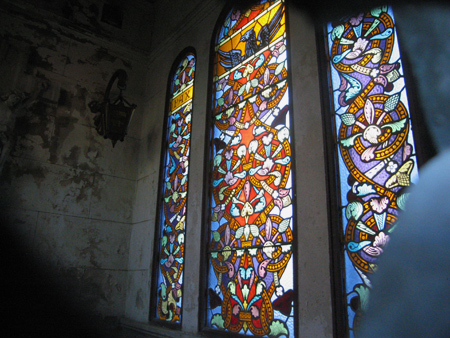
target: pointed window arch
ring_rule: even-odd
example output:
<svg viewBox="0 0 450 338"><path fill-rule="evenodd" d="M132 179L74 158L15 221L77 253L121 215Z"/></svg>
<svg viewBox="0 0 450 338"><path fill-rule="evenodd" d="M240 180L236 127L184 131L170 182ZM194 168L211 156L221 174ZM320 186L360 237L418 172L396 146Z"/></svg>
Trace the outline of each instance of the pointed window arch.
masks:
<svg viewBox="0 0 450 338"><path fill-rule="evenodd" d="M211 172L207 235L208 239L207 252L209 272L207 281L208 297L206 312L206 327L239 334L260 336L279 335L294 336L296 318L295 303L294 235L295 229L293 198L293 185L289 89L285 10L284 1L262 1L249 8L232 8L215 35L211 114L212 126L210 150Z"/></svg>
<svg viewBox="0 0 450 338"><path fill-rule="evenodd" d="M152 320L161 321L168 325L180 326L182 317L183 293L184 246L185 240L189 165L192 106L196 60L195 51L189 48L181 53L174 63L170 74L166 108L165 133L163 141L163 148L157 222L155 236L155 245L153 277L153 296L150 316Z"/></svg>

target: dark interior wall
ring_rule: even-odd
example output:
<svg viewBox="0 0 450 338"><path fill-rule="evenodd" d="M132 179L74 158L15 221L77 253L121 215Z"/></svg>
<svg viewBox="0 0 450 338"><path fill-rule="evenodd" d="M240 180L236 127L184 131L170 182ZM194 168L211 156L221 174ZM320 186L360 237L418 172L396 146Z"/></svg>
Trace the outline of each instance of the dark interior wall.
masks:
<svg viewBox="0 0 450 338"><path fill-rule="evenodd" d="M148 53L151 49L151 37L155 19L155 1L149 0L132 0L128 1L114 0L22 0L18 1L2 0L2 8L12 14L20 16L31 22L57 23L71 31L72 38L78 32L90 36L100 37L105 41L109 41L115 44L119 44ZM63 30L53 27L64 35Z"/></svg>
<svg viewBox="0 0 450 338"><path fill-rule="evenodd" d="M114 71L120 68L127 70L129 78L125 98L143 108L146 57L141 47L150 48L150 25L139 8L151 10L146 1L134 1L124 8L121 28L101 21L103 1L0 1L0 159L0 200L2 235L7 269L3 272L2 289L7 291L5 303L11 307L7 318L16 335L36 329L52 332L67 325L74 327L87 321L76 321L74 317L107 318L111 323L124 314L127 283L128 255L136 181L142 110L136 112L124 143L118 142L114 149L109 141L99 136L94 128L93 116L88 107L89 101L102 99L107 84ZM24 319L39 326L21 325ZM101 9L97 16L95 8Z"/></svg>

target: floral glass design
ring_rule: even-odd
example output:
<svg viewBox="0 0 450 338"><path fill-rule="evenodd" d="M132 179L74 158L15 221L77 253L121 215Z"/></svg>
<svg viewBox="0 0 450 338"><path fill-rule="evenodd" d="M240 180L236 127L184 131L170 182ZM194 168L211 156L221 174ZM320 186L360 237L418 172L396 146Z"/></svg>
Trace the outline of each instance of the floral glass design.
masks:
<svg viewBox="0 0 450 338"><path fill-rule="evenodd" d="M366 310L370 291L372 274L376 271L378 259L383 253L391 235L395 228L399 210L403 208L407 195L406 188L418 178L416 157L406 89L393 14L391 7L383 6L327 26L330 89L333 115L332 119L335 130L335 149L337 157L338 187L341 212L342 249L344 253L344 283L347 307L349 336L355 337L362 313Z"/></svg>
<svg viewBox="0 0 450 338"><path fill-rule="evenodd" d="M196 58L193 54L189 53L181 61L171 77L169 108L165 141L165 152L162 182L162 200L159 218L158 241L158 255L154 261L158 263L157 286L157 304L154 316L160 320L176 323L181 323L181 315L183 287L184 250L187 204L187 200L189 165L193 90Z"/></svg>
<svg viewBox="0 0 450 338"><path fill-rule="evenodd" d="M211 149L211 183L208 255L209 260L207 325L212 328L245 335L268 336L294 336L294 311L293 226L292 186L290 132L290 116L287 69L288 65L286 46L285 9L284 1L262 1L243 12L234 8L226 18L216 37L212 107L213 125Z"/></svg>

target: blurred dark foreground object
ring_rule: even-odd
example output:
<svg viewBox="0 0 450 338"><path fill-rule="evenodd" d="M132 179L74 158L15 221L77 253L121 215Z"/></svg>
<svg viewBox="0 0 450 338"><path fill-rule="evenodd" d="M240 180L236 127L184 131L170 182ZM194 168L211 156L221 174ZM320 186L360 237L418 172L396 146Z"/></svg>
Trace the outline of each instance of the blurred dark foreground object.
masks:
<svg viewBox="0 0 450 338"><path fill-rule="evenodd" d="M358 337L366 338L449 337L450 333L450 132L450 37L450 6L443 2L429 2L401 6L394 8L403 52L408 54L426 123L435 144L440 154L424 166L419 173L419 183L409 191L411 194L404 213L399 216L399 226L392 235L390 244L380 262L378 271L373 280L373 290L368 310L364 317Z"/></svg>
<svg viewBox="0 0 450 338"><path fill-rule="evenodd" d="M17 237L8 230L7 220L0 216L0 246L2 250L0 285L0 299L2 311L2 324L0 337L5 338L32 338L36 337L57 338L105 338L122 337L117 323L93 314L74 299L73 295L78 293L70 281L65 285L60 285L61 279L53 269L43 267L30 253L23 249L20 243L13 239ZM71 292L67 292L68 288Z"/></svg>
<svg viewBox="0 0 450 338"><path fill-rule="evenodd" d="M420 174L420 181L411 191L406 210L399 219L399 226L393 234L391 242L380 263L378 272L374 278L372 292L368 310L364 315L360 333L356 337L371 338L431 337L436 338L449 337L450 329L450 172L450 148L425 165Z"/></svg>

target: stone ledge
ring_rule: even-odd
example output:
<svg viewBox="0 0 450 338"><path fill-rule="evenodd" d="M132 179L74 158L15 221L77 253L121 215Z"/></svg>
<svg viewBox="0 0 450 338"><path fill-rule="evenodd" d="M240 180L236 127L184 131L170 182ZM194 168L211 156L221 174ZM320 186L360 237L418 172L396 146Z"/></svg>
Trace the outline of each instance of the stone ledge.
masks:
<svg viewBox="0 0 450 338"><path fill-rule="evenodd" d="M163 338L197 338L204 336L200 334L181 332L183 331L169 329L149 323L133 321L133 320L126 318L121 318L120 323L121 327L125 330L129 330L137 332L142 334L142 338L146 337Z"/></svg>

